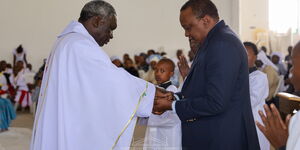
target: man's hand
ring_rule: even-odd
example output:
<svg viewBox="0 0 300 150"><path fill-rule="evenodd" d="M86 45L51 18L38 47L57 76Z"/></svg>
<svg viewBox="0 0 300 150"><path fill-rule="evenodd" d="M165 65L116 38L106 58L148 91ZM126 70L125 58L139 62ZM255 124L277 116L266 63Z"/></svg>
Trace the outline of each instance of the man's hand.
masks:
<svg viewBox="0 0 300 150"><path fill-rule="evenodd" d="M174 101L171 101L165 98L158 98L160 99L155 99L154 103L153 112L155 114L159 115L163 113L168 110L172 110L172 102Z"/></svg>
<svg viewBox="0 0 300 150"><path fill-rule="evenodd" d="M190 70L190 68L186 59L184 55L181 55L179 58L179 62L177 64L182 77L183 77L184 80L185 78L188 74Z"/></svg>
<svg viewBox="0 0 300 150"><path fill-rule="evenodd" d="M171 92L165 90L165 89L158 87L156 87L155 100L158 99L166 99L172 101L174 100L174 94Z"/></svg>
<svg viewBox="0 0 300 150"><path fill-rule="evenodd" d="M263 122L264 126L260 124L260 123L256 121L256 123L258 127L263 133L269 141L275 148L279 148L286 145L288 137L288 127L291 116L292 115L288 115L286 118L286 120L284 123L277 109L274 104L271 104L271 111L268 105L264 105L264 109L266 114L266 117L262 111L259 111L259 114Z"/></svg>
<svg viewBox="0 0 300 150"><path fill-rule="evenodd" d="M163 113L168 110L172 110L172 102L174 99L173 93L171 92L169 92L161 88L157 87L156 90L155 98L154 102L153 113L159 115Z"/></svg>

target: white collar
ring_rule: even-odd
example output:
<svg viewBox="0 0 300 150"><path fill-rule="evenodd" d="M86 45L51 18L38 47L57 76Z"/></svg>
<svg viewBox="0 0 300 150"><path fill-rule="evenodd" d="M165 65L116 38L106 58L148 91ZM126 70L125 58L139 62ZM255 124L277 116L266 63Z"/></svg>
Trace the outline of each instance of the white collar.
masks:
<svg viewBox="0 0 300 150"><path fill-rule="evenodd" d="M79 33L91 40L96 44L98 45L98 44L95 40L89 33L86 29L80 22L76 21L71 21L69 24L58 37L59 38L67 34L72 33Z"/></svg>

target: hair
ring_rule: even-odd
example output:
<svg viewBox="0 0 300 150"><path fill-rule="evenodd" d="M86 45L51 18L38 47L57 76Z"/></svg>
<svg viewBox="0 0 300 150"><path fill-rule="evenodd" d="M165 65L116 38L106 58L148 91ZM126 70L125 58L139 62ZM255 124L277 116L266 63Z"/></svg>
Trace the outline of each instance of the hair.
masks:
<svg viewBox="0 0 300 150"><path fill-rule="evenodd" d="M167 64L170 68L173 73L175 69L175 64L174 63L171 59L165 58L161 59L158 63L163 63Z"/></svg>
<svg viewBox="0 0 300 150"><path fill-rule="evenodd" d="M262 46L261 49L266 52L267 52L267 48L264 46Z"/></svg>
<svg viewBox="0 0 300 150"><path fill-rule="evenodd" d="M0 60L0 72L4 71L6 69L7 65L6 61L2 60L1 62ZM2 67L3 67L3 68L2 69Z"/></svg>
<svg viewBox="0 0 300 150"><path fill-rule="evenodd" d="M243 43L245 47L246 47L246 46L251 48L255 55L258 55L258 49L256 45L254 43L250 42L245 42Z"/></svg>
<svg viewBox="0 0 300 150"><path fill-rule="evenodd" d="M95 16L100 16L102 18L108 18L114 16L116 16L116 12L112 5L107 2L106 2L102 0L94 0L85 4L81 11L79 20L80 22L84 22Z"/></svg>
<svg viewBox="0 0 300 150"><path fill-rule="evenodd" d="M156 53L155 50L151 49L150 49L147 51L148 53L151 52L155 54Z"/></svg>
<svg viewBox="0 0 300 150"><path fill-rule="evenodd" d="M293 46L289 46L288 49L288 53L290 54L292 52L293 48Z"/></svg>
<svg viewBox="0 0 300 150"><path fill-rule="evenodd" d="M23 48L22 45L19 45L16 49L17 54L18 53L22 53L23 52Z"/></svg>
<svg viewBox="0 0 300 150"><path fill-rule="evenodd" d="M133 60L130 58L125 60L124 59L124 63L127 61L131 61L129 62L133 63Z"/></svg>
<svg viewBox="0 0 300 150"><path fill-rule="evenodd" d="M7 63L7 68L10 68L11 70L12 66L10 63L9 63Z"/></svg>
<svg viewBox="0 0 300 150"><path fill-rule="evenodd" d="M0 64L5 63L6 64L8 63L4 60L2 60L1 59Z"/></svg>
<svg viewBox="0 0 300 150"><path fill-rule="evenodd" d="M164 56L168 54L165 52L161 52L161 54L159 55Z"/></svg>
<svg viewBox="0 0 300 150"><path fill-rule="evenodd" d="M187 8L191 8L194 15L198 18L202 18L206 15L207 15L217 20L219 20L219 16L218 11L214 3L210 0L189 0L181 7L180 11L183 11L187 9Z"/></svg>

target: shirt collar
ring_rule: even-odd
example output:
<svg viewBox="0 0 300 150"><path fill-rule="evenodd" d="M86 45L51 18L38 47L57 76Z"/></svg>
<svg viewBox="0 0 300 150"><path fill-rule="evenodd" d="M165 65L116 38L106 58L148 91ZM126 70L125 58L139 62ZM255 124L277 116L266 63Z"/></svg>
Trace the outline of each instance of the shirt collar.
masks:
<svg viewBox="0 0 300 150"><path fill-rule="evenodd" d="M163 87L161 88L167 89L171 84L172 86L172 83L169 79L169 81L159 84L159 87Z"/></svg>

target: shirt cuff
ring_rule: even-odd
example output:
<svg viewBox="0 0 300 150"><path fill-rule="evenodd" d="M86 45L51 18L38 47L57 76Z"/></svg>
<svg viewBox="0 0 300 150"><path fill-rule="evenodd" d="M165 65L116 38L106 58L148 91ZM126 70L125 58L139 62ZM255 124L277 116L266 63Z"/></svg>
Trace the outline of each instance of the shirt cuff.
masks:
<svg viewBox="0 0 300 150"><path fill-rule="evenodd" d="M278 149L279 150L286 150L286 146L283 146Z"/></svg>
<svg viewBox="0 0 300 150"><path fill-rule="evenodd" d="M180 100L179 96L178 95L174 93L175 101Z"/></svg>
<svg viewBox="0 0 300 150"><path fill-rule="evenodd" d="M177 101L173 101L172 104L172 110L175 114L176 112L175 106L176 102Z"/></svg>

